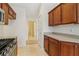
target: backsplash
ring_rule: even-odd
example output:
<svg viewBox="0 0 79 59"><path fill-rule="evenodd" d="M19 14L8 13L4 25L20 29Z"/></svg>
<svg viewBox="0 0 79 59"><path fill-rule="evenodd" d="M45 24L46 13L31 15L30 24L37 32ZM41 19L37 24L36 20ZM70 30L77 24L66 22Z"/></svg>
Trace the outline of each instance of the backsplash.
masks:
<svg viewBox="0 0 79 59"><path fill-rule="evenodd" d="M61 25L53 27L53 32L64 33L68 34L72 34L79 35L79 24L68 24L66 25Z"/></svg>
<svg viewBox="0 0 79 59"><path fill-rule="evenodd" d="M15 33L15 31L13 27L14 26L12 22L10 20L11 23L7 24L9 25L0 25L0 36L5 35L5 36L13 34L12 35L16 34Z"/></svg>

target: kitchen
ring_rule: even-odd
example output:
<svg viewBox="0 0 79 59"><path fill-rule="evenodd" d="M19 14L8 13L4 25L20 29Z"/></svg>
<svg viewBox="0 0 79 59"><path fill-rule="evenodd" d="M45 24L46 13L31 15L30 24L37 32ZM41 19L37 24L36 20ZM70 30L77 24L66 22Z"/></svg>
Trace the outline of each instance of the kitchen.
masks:
<svg viewBox="0 0 79 59"><path fill-rule="evenodd" d="M25 50L22 51L22 53L25 52L27 53L26 49L27 45L28 35L28 24L29 20L31 20L35 22L36 22L36 29L35 33L36 39L38 42L39 49L44 50L40 53L38 54L42 54L41 56L47 56L47 55L52 56L79 56L79 39L78 41L79 37L79 31L78 33L79 28L79 24L78 24L79 22L78 17L79 13L78 8L79 10L79 4L77 3L0 3L0 19L1 17L0 22L0 42L2 42L2 41L7 44L2 44L0 43L1 46L3 46L3 48L0 48L1 50L0 55L8 56L7 55L15 56L19 55L18 52L19 49L20 51L20 48L24 48ZM10 54L9 53L10 50L12 51L16 51L14 53ZM7 39L7 43L3 41L6 41ZM31 51L29 55L33 54L31 53ZM42 53L43 51L45 55L44 55ZM32 50L34 49L28 48ZM36 45L31 45L34 46ZM13 50L10 49L15 49ZM36 55L39 56L41 55ZM25 56L27 56L26 54Z"/></svg>

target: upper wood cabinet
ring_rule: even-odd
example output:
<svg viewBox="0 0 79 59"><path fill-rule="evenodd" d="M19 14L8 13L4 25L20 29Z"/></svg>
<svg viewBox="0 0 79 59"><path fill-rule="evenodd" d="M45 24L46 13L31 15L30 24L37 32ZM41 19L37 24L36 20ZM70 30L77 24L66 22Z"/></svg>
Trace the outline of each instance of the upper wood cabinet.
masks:
<svg viewBox="0 0 79 59"><path fill-rule="evenodd" d="M1 7L1 2L0 4L0 9Z"/></svg>
<svg viewBox="0 0 79 59"><path fill-rule="evenodd" d="M14 10L12 9L8 3L0 3L0 8L4 10L5 14L4 12L4 24L7 25L8 25L9 19L16 19L16 14Z"/></svg>
<svg viewBox="0 0 79 59"><path fill-rule="evenodd" d="M6 3L2 3L2 9L5 11L4 20L5 25L8 25L8 18L9 20L8 15L9 15L8 12L8 4Z"/></svg>
<svg viewBox="0 0 79 59"><path fill-rule="evenodd" d="M62 7L62 23L64 24L71 23L75 23L76 21L76 4L72 3L66 3L61 5Z"/></svg>
<svg viewBox="0 0 79 59"><path fill-rule="evenodd" d="M49 21L49 26L53 26L54 25L53 18L53 12L50 12L49 15L49 19L48 23Z"/></svg>
<svg viewBox="0 0 79 59"><path fill-rule="evenodd" d="M9 6L9 18L12 19L16 19L16 14L13 9Z"/></svg>
<svg viewBox="0 0 79 59"><path fill-rule="evenodd" d="M79 2L77 5L77 21L75 22L79 23Z"/></svg>
<svg viewBox="0 0 79 59"><path fill-rule="evenodd" d="M57 7L55 10L54 8L53 15L53 23L54 25L58 25L61 24L61 6Z"/></svg>
<svg viewBox="0 0 79 59"><path fill-rule="evenodd" d="M53 17L49 23L49 24L53 24L53 25L51 25L51 26L55 26L55 25L62 25L62 24L72 24L73 23L73 24L78 24L79 23L79 4L78 3L63 3L58 5L58 6L56 6L55 8L49 12L50 14L49 14L49 20L50 20L50 15L52 13L54 14L51 17ZM49 26L50 26L50 25Z"/></svg>

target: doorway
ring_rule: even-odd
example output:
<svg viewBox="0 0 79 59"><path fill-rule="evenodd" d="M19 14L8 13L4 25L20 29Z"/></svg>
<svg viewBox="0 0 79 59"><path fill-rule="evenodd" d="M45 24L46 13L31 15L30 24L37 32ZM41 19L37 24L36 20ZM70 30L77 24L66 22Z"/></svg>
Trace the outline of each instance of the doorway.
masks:
<svg viewBox="0 0 79 59"><path fill-rule="evenodd" d="M28 39L27 44L36 44L37 43L36 34L36 25L35 21L30 21L32 20L28 21Z"/></svg>
<svg viewBox="0 0 79 59"><path fill-rule="evenodd" d="M28 26L29 24L29 33L28 31L29 40L34 40L29 38L34 38L35 37L34 26L34 21L29 21Z"/></svg>

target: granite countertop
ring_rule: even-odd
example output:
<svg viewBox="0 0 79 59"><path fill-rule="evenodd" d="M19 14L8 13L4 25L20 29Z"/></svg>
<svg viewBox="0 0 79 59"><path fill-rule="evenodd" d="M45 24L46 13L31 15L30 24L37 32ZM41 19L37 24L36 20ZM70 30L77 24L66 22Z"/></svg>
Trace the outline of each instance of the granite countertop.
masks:
<svg viewBox="0 0 79 59"><path fill-rule="evenodd" d="M12 38L16 38L16 36L6 35L2 35L1 37L0 35L0 39L5 39Z"/></svg>
<svg viewBox="0 0 79 59"><path fill-rule="evenodd" d="M79 36L77 35L64 34L60 33L48 32L43 34L52 38L54 38L60 41L64 41L69 42L79 43Z"/></svg>

